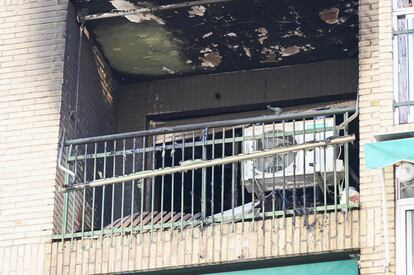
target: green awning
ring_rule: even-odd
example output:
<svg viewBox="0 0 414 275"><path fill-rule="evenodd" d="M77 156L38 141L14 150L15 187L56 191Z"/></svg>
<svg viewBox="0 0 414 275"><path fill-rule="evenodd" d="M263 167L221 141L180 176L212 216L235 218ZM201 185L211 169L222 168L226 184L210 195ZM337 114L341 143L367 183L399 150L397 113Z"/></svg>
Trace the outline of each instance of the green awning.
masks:
<svg viewBox="0 0 414 275"><path fill-rule="evenodd" d="M356 258L351 260L346 260L325 262L308 264L286 266L280 267L264 268L251 270L235 271L229 272L213 273L216 275L330 275L335 274L358 275L358 262Z"/></svg>
<svg viewBox="0 0 414 275"><path fill-rule="evenodd" d="M405 139L400 139L369 143L365 145L365 152L366 168L369 169L383 168L392 165L401 161L405 161L414 162L414 138L403 138Z"/></svg>

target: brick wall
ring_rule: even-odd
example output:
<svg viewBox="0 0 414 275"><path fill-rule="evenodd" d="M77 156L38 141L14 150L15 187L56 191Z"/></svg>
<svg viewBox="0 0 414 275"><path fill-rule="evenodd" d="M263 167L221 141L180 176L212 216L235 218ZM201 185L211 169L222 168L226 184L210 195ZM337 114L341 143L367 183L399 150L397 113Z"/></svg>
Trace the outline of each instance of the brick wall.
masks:
<svg viewBox="0 0 414 275"><path fill-rule="evenodd" d="M60 242L54 242L48 254L51 263L50 274L89 274L110 273L128 271L145 271L157 269L169 269L246 261L262 260L272 258L301 257L309 255L327 254L340 251L351 253L355 253L359 246L359 210L349 212L347 216L343 212L313 215L298 217L281 217L273 219L250 221L242 223L208 226L201 229L200 226L186 227L181 231L178 227L172 230L170 228L163 231L156 230L142 234L124 235L116 235L102 239L98 238Z"/></svg>
<svg viewBox="0 0 414 275"><path fill-rule="evenodd" d="M25 272L42 273L45 244L49 239L52 231L54 190L56 170L57 143L59 132L61 87L63 80L63 70L66 14L67 5L65 1L0 1L0 155L0 256L0 271L4 274L21 274Z"/></svg>
<svg viewBox="0 0 414 275"><path fill-rule="evenodd" d="M69 14L70 24L66 25L68 5L67 0L0 0L0 191L0 274L43 274L49 263L44 256L51 247L51 236L54 225L54 214L59 213L58 206L59 196L55 197L56 184L60 179L56 177L57 165L58 141L61 125L70 125L68 112L73 109L74 98L73 87L75 71L77 31L73 10ZM79 131L83 134L102 134L111 131L113 122L110 118L113 112L112 101L108 94L110 90L103 65L99 65L99 58L93 55L94 50L89 44L85 59L86 66L83 70L83 83L79 99L86 103L79 106L80 128L86 125L91 132ZM101 114L105 114L103 121L109 122L98 124ZM72 44L65 43L69 37ZM102 100L105 93L107 100ZM94 128L90 125L99 126Z"/></svg>
<svg viewBox="0 0 414 275"><path fill-rule="evenodd" d="M364 144L373 141L376 134L400 131L414 130L414 125L394 125L393 112L393 80L392 25L392 0L361 0L359 9L360 25L360 40L359 44L360 56L359 90L360 94L360 155L361 161L360 168L361 222L360 226L361 230L360 238L361 252L361 274L385 274L384 228L382 219L383 215L381 197L381 182L380 171L367 171L365 165ZM391 264L388 274L395 274L395 202L393 168L388 168L385 175L386 181L386 190L388 230Z"/></svg>

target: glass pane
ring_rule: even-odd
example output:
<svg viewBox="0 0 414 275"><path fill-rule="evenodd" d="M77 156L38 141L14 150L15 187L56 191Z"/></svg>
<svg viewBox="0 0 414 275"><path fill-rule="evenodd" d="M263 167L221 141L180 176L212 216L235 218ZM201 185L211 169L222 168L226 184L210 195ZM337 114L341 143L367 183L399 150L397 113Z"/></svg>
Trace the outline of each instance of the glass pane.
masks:
<svg viewBox="0 0 414 275"><path fill-rule="evenodd" d="M413 5L413 0L396 0L396 7L399 8L403 8L412 7Z"/></svg>
<svg viewBox="0 0 414 275"><path fill-rule="evenodd" d="M406 251L406 274L409 275L413 275L414 273L413 265L414 257L413 253L414 249L414 240L413 236L414 220L414 210L410 210L406 212L406 244L407 242Z"/></svg>

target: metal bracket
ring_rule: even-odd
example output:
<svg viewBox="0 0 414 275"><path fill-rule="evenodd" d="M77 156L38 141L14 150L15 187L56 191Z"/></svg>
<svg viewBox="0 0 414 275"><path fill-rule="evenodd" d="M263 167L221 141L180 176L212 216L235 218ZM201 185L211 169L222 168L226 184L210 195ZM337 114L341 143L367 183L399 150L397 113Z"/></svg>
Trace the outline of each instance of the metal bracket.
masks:
<svg viewBox="0 0 414 275"><path fill-rule="evenodd" d="M84 24L86 22L85 17L86 16L88 15L89 11L87 8L82 8L84 9L80 9L77 14L77 20L80 24Z"/></svg>
<svg viewBox="0 0 414 275"><path fill-rule="evenodd" d="M393 36L396 36L405 34L407 35L412 34L414 33L414 29L406 29L408 30L393 31Z"/></svg>
<svg viewBox="0 0 414 275"><path fill-rule="evenodd" d="M398 102L394 101L394 110L399 107L405 107L410 106L414 107L414 101L412 101Z"/></svg>

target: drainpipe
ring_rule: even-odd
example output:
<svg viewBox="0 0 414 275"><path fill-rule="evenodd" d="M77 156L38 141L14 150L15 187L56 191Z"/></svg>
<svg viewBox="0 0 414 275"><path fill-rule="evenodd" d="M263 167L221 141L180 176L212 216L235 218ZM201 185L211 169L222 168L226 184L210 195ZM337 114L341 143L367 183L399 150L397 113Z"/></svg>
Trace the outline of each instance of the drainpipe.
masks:
<svg viewBox="0 0 414 275"><path fill-rule="evenodd" d="M385 172L385 168L380 169L381 179L381 184L382 206L383 225L384 235L384 254L385 258L384 267L386 274L389 274L390 270L390 255L388 227L387 210L388 209L386 195L386 189Z"/></svg>

